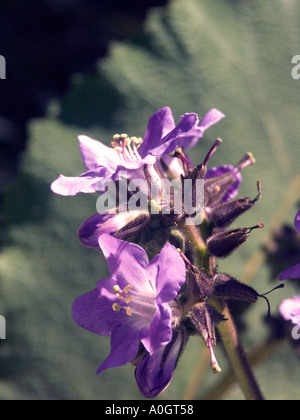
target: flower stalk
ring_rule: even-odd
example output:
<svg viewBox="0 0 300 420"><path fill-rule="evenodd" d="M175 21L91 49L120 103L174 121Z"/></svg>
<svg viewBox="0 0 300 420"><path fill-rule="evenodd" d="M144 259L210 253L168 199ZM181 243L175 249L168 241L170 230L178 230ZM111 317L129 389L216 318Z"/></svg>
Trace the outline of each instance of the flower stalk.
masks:
<svg viewBox="0 0 300 420"><path fill-rule="evenodd" d="M225 320L219 323L218 327L217 327L228 358L237 380L246 399L249 400L265 400L262 394L246 355L245 351L240 340L235 324L227 304L224 299L212 297L209 301L219 313L223 315ZM207 254L205 245L199 230L196 226L184 226L184 232L190 242L191 246L194 251L194 258L200 266L205 267L209 270L210 265L210 259L208 254Z"/></svg>

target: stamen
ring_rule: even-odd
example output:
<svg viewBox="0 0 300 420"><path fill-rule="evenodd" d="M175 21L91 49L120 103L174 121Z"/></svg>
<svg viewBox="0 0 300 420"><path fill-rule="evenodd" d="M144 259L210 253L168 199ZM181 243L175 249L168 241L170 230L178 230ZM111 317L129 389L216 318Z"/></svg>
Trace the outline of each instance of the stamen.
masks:
<svg viewBox="0 0 300 420"><path fill-rule="evenodd" d="M116 151L121 154L121 158L123 161L142 160L141 156L138 152L137 147L138 146L143 142L143 138L131 137L130 139L126 133L121 133L123 134L116 134L113 136L113 140L111 143L112 146L115 150Z"/></svg>
<svg viewBox="0 0 300 420"><path fill-rule="evenodd" d="M256 161L252 153L248 152L234 167L235 171L236 169L236 173L240 172L248 166L250 166L256 163Z"/></svg>
<svg viewBox="0 0 300 420"><path fill-rule="evenodd" d="M137 143L133 142L133 151L137 159L138 160L142 160L141 156L140 155L136 146L136 144Z"/></svg>
<svg viewBox="0 0 300 420"><path fill-rule="evenodd" d="M215 355L213 349L213 348L210 337L209 339L208 337L207 344L209 349L211 361L211 367L214 373L220 373L222 371L218 363Z"/></svg>
<svg viewBox="0 0 300 420"><path fill-rule="evenodd" d="M117 298L124 302L124 304L129 305L131 302L131 306L121 306L123 305L115 302L112 306L113 310L117 312L125 311L128 316L132 316L134 314L151 319L152 319L156 310L154 303L155 296L147 296L133 290L131 285L126 286L122 291L119 285L115 285L112 290L116 295Z"/></svg>
<svg viewBox="0 0 300 420"><path fill-rule="evenodd" d="M133 288L131 287L133 286L130 285L126 286L123 290L123 292L126 294L130 293L128 292Z"/></svg>
<svg viewBox="0 0 300 420"><path fill-rule="evenodd" d="M206 167L209 160L212 156L217 150L221 144L222 142L222 141L219 137L215 142L211 149L209 151L204 160L202 164L205 168Z"/></svg>

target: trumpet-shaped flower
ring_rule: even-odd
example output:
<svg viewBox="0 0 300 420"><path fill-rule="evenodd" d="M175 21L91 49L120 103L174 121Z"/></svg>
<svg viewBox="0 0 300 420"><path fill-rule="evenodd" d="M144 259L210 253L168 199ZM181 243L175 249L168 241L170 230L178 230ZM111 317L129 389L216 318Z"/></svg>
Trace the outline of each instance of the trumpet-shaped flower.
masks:
<svg viewBox="0 0 300 420"><path fill-rule="evenodd" d="M150 263L146 253L140 246L117 239L112 236L105 234L99 238L99 244L107 261L111 277L100 281L95 289L77 298L73 305L72 312L73 320L80 326L98 335L111 336L111 353L98 369L97 374L108 368L122 366L133 360L137 354L141 342L150 355L156 352L172 340L172 311L169 304L176 296L185 280L186 274L185 265L177 250L171 244L167 243L158 255Z"/></svg>

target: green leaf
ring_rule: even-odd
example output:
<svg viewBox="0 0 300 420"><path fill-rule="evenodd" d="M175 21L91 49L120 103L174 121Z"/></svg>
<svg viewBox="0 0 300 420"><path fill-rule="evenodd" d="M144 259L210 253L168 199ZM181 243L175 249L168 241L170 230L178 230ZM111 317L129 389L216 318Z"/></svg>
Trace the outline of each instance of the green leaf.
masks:
<svg viewBox="0 0 300 420"><path fill-rule="evenodd" d="M222 137L223 144L211 160L211 165L234 164L249 150L256 158L256 165L244 171L241 195L256 197L256 181L261 180L263 196L251 211L239 219L238 225L252 226L259 222L265 222L265 233L256 230L247 243L220 267L238 278L242 275L245 264L258 248L278 216L276 212L285 198L295 176L299 174L300 82L292 78L292 56L299 54L300 34L299 26L300 6L296 1L270 0L237 1L173 0L168 8L153 10L148 16L145 32L132 42L112 42L109 57L98 64L97 72L90 76L75 76L72 87L55 112L49 112L48 117L33 121L30 128L30 147L24 157L21 176L5 198L5 220L1 230L2 246L0 257L0 313L7 318L7 339L0 342L0 399L141 399L136 387L131 366L107 371L96 377L96 369L109 352L109 338L95 336L74 326L70 313L72 302L78 295L94 288L97 281L107 275L106 264L101 254L83 247L78 243L76 231L81 222L95 211L96 198L91 196L59 197L50 192L50 184L59 174L76 175L84 171L76 141L79 134L89 135L108 144L115 132L126 132L130 135L143 136L150 116L158 109L169 105L177 122L184 112L196 112L201 116L214 106L226 114L227 118L208 130L204 138L190 154L193 163L199 163L215 138ZM264 394L270 399L299 399L300 363L290 345L286 344L255 370ZM195 369L198 357L204 346L199 339L192 338L182 358L171 385L161 398L181 399ZM267 310L262 301L249 308L244 317L247 329L243 336L246 349L259 344L267 337L270 327L261 320ZM257 273L252 284L261 294L271 287L267 268L263 267ZM293 222L300 191L296 189L279 221ZM280 301L296 292L288 283L284 292L276 292L270 298L274 315ZM208 371L195 397L203 395L220 380ZM234 386L225 398L242 398L240 391ZM219 344L216 353L226 371L227 365Z"/></svg>

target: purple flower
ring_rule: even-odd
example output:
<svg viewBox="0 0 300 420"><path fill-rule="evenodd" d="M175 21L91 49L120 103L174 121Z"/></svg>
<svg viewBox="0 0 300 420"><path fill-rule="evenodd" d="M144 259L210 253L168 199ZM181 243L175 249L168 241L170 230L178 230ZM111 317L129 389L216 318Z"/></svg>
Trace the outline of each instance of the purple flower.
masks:
<svg viewBox="0 0 300 420"><path fill-rule="evenodd" d="M217 109L210 110L199 123L197 114L193 113L188 113L183 115L178 125L176 127L171 111L169 107L165 107L159 111L150 118L144 140L139 149L139 153L143 158L149 155L160 157L164 155L168 155L176 151L176 149L180 148L184 150L194 147L198 141L203 135L206 130L226 116Z"/></svg>
<svg viewBox="0 0 300 420"><path fill-rule="evenodd" d="M162 347L151 355L146 351L140 356L137 359L134 363L136 367L135 375L137 384L140 391L146 398L154 398L164 391L170 383L174 372L180 357L188 341L188 335L184 328L180 330L174 328L172 340L164 347Z"/></svg>
<svg viewBox="0 0 300 420"><path fill-rule="evenodd" d="M295 297L289 299L285 299L280 305L279 310L283 318L287 321L291 321L293 324L300 325L300 296L293 296Z"/></svg>
<svg viewBox="0 0 300 420"><path fill-rule="evenodd" d="M242 181L242 177L240 172L234 170L236 168L231 165L223 165L221 166L208 169L206 176L206 179L210 179L212 178L219 177L227 173L232 173L234 176L235 180L227 189L227 190L222 199L222 202L225 202L236 197L239 191L240 186Z"/></svg>
<svg viewBox="0 0 300 420"><path fill-rule="evenodd" d="M279 279L282 280L289 279L294 278L292 279L299 278L300 278L300 263L291 267L284 271L279 275ZM300 209L296 215L294 225L298 232L300 232Z"/></svg>
<svg viewBox="0 0 300 420"><path fill-rule="evenodd" d="M148 125L144 138L144 140L133 137L129 138L126 134L114 136L113 147L109 147L101 143L86 136L79 136L79 145L84 164L87 170L86 172L76 177L67 177L62 175L52 183L51 187L52 191L58 194L66 196L72 196L81 192L86 193L93 193L99 191L99 185L109 179L114 179L120 170L125 170L131 172L133 178L140 178L141 174L141 168L145 165L153 165L163 156L169 155L174 152L179 148L186 149L194 146L203 135L206 129L226 116L216 109L210 110L199 123L198 115L194 113L187 113L182 116L178 125L175 124L170 107L165 107L156 112L150 119Z"/></svg>
<svg viewBox="0 0 300 420"><path fill-rule="evenodd" d="M125 212L121 212L118 214L101 214L97 213L87 218L81 225L78 230L78 237L81 244L85 246L98 249L99 247L98 238L103 234L108 234L113 235L117 238L127 240L132 237L142 229L148 225L150 217L148 212L136 210L137 211Z"/></svg>
<svg viewBox="0 0 300 420"><path fill-rule="evenodd" d="M177 250L167 242L160 254L149 263L146 253L140 246L117 239L112 236L104 234L99 239L99 244L107 261L111 277L98 282L95 289L77 298L73 304L72 313L73 319L79 326L99 335L111 336L111 353L98 369L97 374L108 368L122 366L133 360L137 354L141 342L148 353L152 355L172 340L172 311L169 304L176 296L185 280L186 274L185 265Z"/></svg>

